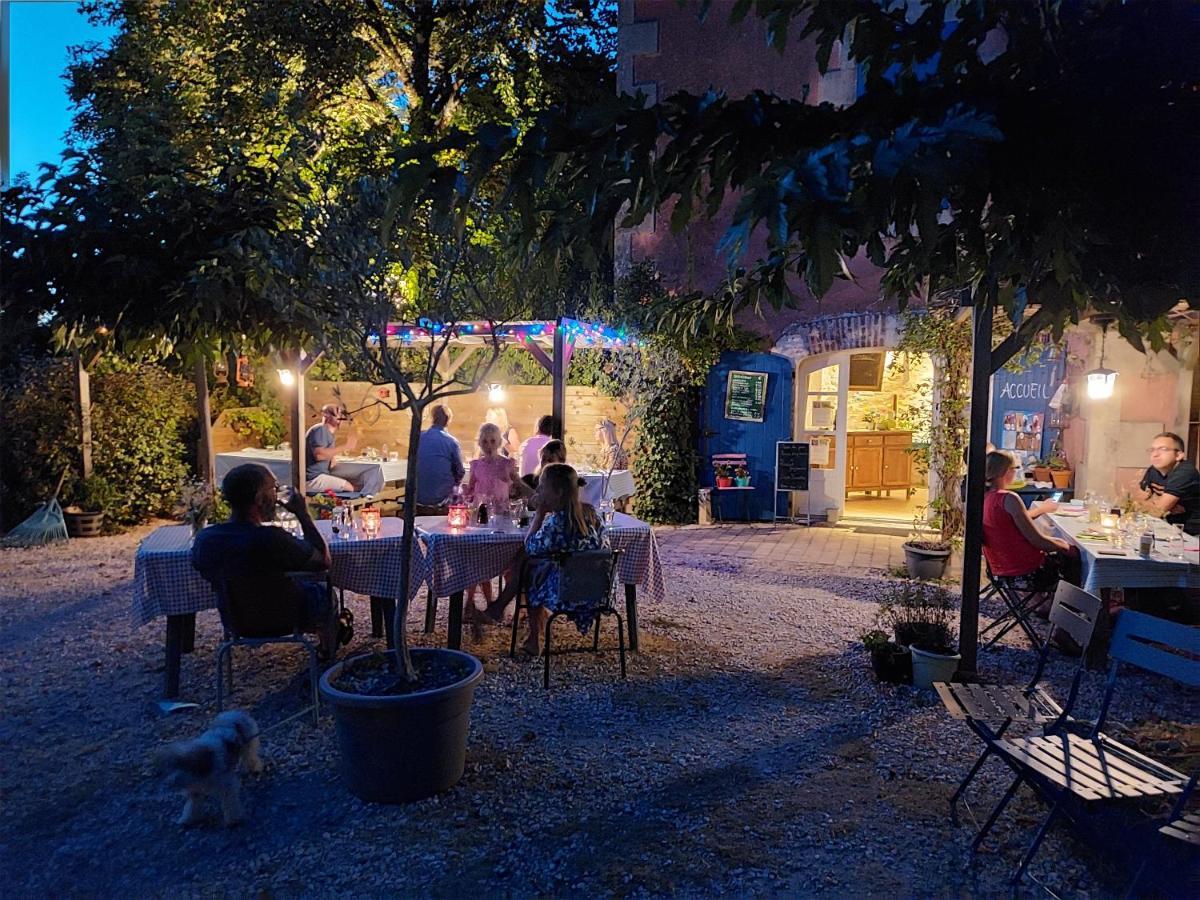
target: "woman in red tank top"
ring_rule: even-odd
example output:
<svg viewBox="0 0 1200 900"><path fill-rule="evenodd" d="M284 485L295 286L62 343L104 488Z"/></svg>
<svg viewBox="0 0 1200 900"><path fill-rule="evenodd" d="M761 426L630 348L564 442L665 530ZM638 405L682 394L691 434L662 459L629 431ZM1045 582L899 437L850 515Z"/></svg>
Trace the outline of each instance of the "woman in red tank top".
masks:
<svg viewBox="0 0 1200 900"><path fill-rule="evenodd" d="M1006 489L1013 479L1016 464L1011 456L1004 452L988 453L986 461L987 491L984 497L983 517L984 539L983 552L992 574L999 577L1022 578L1030 588L1053 588L1064 573L1062 554L1069 555L1075 550L1068 541L1046 535L1034 525L1034 519L1057 508L1055 501L1047 501L1031 512L1027 510L1018 495Z"/></svg>

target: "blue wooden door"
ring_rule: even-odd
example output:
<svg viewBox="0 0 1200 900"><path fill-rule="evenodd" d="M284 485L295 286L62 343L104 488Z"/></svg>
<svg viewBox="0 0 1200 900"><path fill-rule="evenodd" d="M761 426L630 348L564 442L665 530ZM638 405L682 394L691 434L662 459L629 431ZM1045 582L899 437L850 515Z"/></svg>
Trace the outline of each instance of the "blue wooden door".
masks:
<svg viewBox="0 0 1200 900"><path fill-rule="evenodd" d="M748 493L748 513L751 520L773 520L775 511L774 472L776 442L791 440L793 431L793 363L785 357L763 353L725 353L708 374L700 425L701 486L713 487L715 483L711 460L713 453L746 453L753 491ZM730 371L765 373L767 377L763 422L726 418L726 396ZM728 491L718 495L723 517L734 518L741 515L742 492ZM787 513L782 500L779 507L781 513Z"/></svg>

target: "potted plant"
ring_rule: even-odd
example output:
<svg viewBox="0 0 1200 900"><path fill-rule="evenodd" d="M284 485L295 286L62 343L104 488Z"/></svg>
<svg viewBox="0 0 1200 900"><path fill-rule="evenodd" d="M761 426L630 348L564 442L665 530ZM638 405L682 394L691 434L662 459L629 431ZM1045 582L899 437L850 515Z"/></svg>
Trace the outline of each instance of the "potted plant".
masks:
<svg viewBox="0 0 1200 900"><path fill-rule="evenodd" d="M860 638L864 646L871 654L872 669L879 681L889 683L912 683L912 657L909 649L891 640L886 632L879 629L872 629L863 633Z"/></svg>
<svg viewBox="0 0 1200 900"><path fill-rule="evenodd" d="M212 521L217 521L229 517L228 507L219 493L213 491L207 482L201 479L192 479L184 482L180 488L180 497L178 513L185 524L191 527L193 535Z"/></svg>
<svg viewBox="0 0 1200 900"><path fill-rule="evenodd" d="M743 466L738 466L734 472L734 482L736 486L743 487L749 486L750 480L750 475L748 469Z"/></svg>
<svg viewBox="0 0 1200 900"><path fill-rule="evenodd" d="M930 504L920 507L914 519L912 537L902 545L905 555L906 567L910 577L919 580L938 580L944 576L954 544L958 536L948 537L938 510L944 498L936 498Z"/></svg>
<svg viewBox="0 0 1200 900"><path fill-rule="evenodd" d="M1061 456L1052 456L1049 461L1050 474L1055 488L1064 490L1070 488L1072 481L1073 473L1067 460Z"/></svg>
<svg viewBox="0 0 1200 900"><path fill-rule="evenodd" d="M914 685L929 689L935 681L948 681L957 669L960 657L955 650L953 629L954 601L949 592L937 586L916 582L901 582L890 584L883 598L877 619L878 625L892 630L897 644L908 647L912 654L912 676Z"/></svg>
<svg viewBox="0 0 1200 900"><path fill-rule="evenodd" d="M718 488L728 488L733 486L734 468L727 465L721 464L716 466L716 484Z"/></svg>
<svg viewBox="0 0 1200 900"><path fill-rule="evenodd" d="M91 475L76 482L71 492L71 502L63 510L69 537L87 537L100 535L102 530L104 511L115 499L116 493L108 481L99 476Z"/></svg>
<svg viewBox="0 0 1200 900"><path fill-rule="evenodd" d="M1052 479L1051 468L1048 462L1043 459L1035 459L1032 463L1032 467L1035 481L1042 482L1050 482Z"/></svg>

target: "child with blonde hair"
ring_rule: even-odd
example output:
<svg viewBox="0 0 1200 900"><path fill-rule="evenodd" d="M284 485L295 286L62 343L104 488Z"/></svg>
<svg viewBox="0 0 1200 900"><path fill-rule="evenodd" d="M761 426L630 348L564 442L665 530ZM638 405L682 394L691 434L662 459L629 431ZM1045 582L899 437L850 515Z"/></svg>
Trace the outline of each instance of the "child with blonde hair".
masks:
<svg viewBox="0 0 1200 900"><path fill-rule="evenodd" d="M511 496L524 497L532 491L519 479L517 461L500 453L504 435L496 423L486 422L480 426L477 436L477 455L471 464L467 487L467 494L473 506L491 502L498 511L509 502ZM466 622L478 622L474 603L475 587L468 589L464 611ZM490 603L493 598L491 581L486 581L477 586L482 590L485 601Z"/></svg>

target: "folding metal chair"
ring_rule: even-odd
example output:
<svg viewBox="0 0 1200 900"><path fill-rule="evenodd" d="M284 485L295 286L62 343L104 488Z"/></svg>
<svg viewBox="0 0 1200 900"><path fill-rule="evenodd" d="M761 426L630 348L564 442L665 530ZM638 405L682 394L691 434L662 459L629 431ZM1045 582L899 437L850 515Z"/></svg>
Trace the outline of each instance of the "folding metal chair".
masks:
<svg viewBox="0 0 1200 900"><path fill-rule="evenodd" d="M1031 618L1037 608L1045 602L1048 591L1044 589L1033 590L1020 587L1014 578L993 575L989 568L987 574L994 594L1000 597L1006 609L1004 613L980 632L980 639L995 631L988 642L983 644L981 649L989 649L1014 628L1019 627L1026 635L1035 650L1041 650L1044 642L1033 625Z"/></svg>
<svg viewBox="0 0 1200 900"><path fill-rule="evenodd" d="M1187 776L1124 745L1103 733L1120 666L1123 662L1165 676L1192 687L1200 687L1200 629L1170 622L1126 609L1118 617L1109 650L1112 659L1102 706L1096 724L1086 737L1064 730L1053 734L995 741L995 753L1011 767L1016 776L975 843L977 847L1022 784L1028 785L1050 808L1011 881L1018 885L1052 824L1061 815L1099 840L1107 835L1091 827L1085 815L1097 806L1163 799L1184 793L1190 780Z"/></svg>
<svg viewBox="0 0 1200 900"><path fill-rule="evenodd" d="M279 579L273 577L268 579L256 578L222 579L214 583L224 635L216 655L216 701L218 713L223 709L225 683L228 679L229 693L233 691L232 649L237 645L254 648L275 643L290 643L303 645L309 656L309 675L314 721L319 724L319 700L318 685L320 669L316 643L303 634L295 605L291 597L280 597L278 593ZM332 653L337 645L339 603L335 603L331 584L327 575L321 575L330 602L330 620L325 627L327 643ZM285 576L301 578L303 574Z"/></svg>
<svg viewBox="0 0 1200 900"><path fill-rule="evenodd" d="M620 551L601 549L568 553L555 563L559 568L559 591L561 596L572 598L574 610L586 605L594 610L596 617L592 651L597 652L599 648L600 618L608 614L616 618L621 677L626 678L626 663L623 619L613 604L613 591ZM565 613L556 610L548 618L545 631L543 687L548 689L550 684L551 646L552 627L556 618Z"/></svg>
<svg viewBox="0 0 1200 900"><path fill-rule="evenodd" d="M987 760L995 751L995 742L1014 724L1041 726L1046 734L1057 732L1066 724L1076 701L1085 666L1086 649L1092 637L1101 604L1101 599L1066 582L1059 583L1049 616L1052 635L1055 628L1061 629L1084 647L1065 705L1059 705L1040 685L1050 650L1049 640L1042 645L1033 675L1026 685L999 685L940 683L934 685L945 707L952 717L964 721L984 743L984 749L949 801L952 821L958 825L957 806L969 785Z"/></svg>

